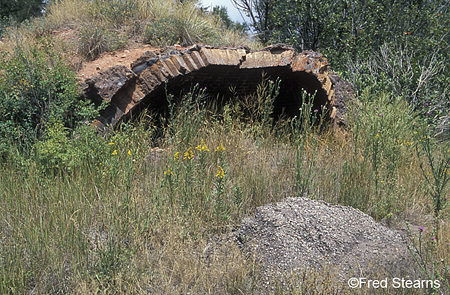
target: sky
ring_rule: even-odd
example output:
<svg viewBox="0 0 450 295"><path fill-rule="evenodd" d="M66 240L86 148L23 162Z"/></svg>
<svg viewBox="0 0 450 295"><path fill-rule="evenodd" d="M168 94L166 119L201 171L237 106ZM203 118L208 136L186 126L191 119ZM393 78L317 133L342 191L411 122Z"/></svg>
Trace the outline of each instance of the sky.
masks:
<svg viewBox="0 0 450 295"><path fill-rule="evenodd" d="M244 22L244 20L237 9L234 7L231 0L200 0L204 7L205 6L211 6L211 8L215 6L224 6L227 8L229 16L230 16L231 20L240 22L240 23Z"/></svg>

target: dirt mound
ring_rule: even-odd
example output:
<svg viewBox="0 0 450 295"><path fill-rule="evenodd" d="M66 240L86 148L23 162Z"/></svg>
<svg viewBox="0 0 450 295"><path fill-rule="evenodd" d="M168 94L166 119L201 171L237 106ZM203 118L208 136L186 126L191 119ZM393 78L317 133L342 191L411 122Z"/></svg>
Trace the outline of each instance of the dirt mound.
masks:
<svg viewBox="0 0 450 295"><path fill-rule="evenodd" d="M265 271L266 279L277 277L283 274L302 269L311 268L321 269L326 266L334 269L337 276L345 282L351 277L381 278L410 277L414 279L419 277L414 268L415 264L406 244L406 239L399 233L376 222L369 216L353 208L336 205L331 205L322 201L318 201L300 198L286 198L281 202L258 208L255 217L244 219L236 236L244 253L255 255L260 258Z"/></svg>

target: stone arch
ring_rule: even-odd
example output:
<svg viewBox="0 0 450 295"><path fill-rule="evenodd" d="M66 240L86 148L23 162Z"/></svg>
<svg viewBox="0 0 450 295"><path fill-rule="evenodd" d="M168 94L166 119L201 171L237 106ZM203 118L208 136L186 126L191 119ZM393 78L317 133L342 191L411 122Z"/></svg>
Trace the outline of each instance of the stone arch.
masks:
<svg viewBox="0 0 450 295"><path fill-rule="evenodd" d="M248 47L228 48L222 48L200 45L194 45L184 50L178 50L173 47L169 47L164 50L155 52L147 52L140 58L132 64L131 69L121 65L112 67L85 81L84 86L84 96L98 103L104 100L111 102L108 107L93 124L102 129L108 126L112 127L135 111L150 106L156 108L160 107L166 103L165 86L175 92L195 83L200 83L210 94L226 93L231 85L235 85L237 94L246 94L253 93L260 82L263 70L272 79L281 78L280 93L275 102L274 112L280 114L282 110L287 114L292 116L296 114L301 104L300 95L303 88L310 93L316 93L314 107L318 109L322 106L326 107L328 111L326 115L334 124L344 124L344 119L346 94L351 93L352 89L349 83L343 81L335 74L330 73L327 60L319 53L311 51L305 51L298 54L292 47L282 44L278 44L259 51L250 51Z"/></svg>

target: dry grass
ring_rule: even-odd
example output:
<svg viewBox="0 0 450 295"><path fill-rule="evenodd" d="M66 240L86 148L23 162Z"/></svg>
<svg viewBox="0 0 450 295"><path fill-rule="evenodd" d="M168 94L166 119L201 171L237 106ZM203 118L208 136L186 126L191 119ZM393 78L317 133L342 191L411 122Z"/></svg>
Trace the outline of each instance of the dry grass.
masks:
<svg viewBox="0 0 450 295"><path fill-rule="evenodd" d="M89 18L89 6L87 1L83 0L66 0L62 1L53 1L53 5L48 7L48 12L45 17L45 18L51 26L56 29L69 28L77 28L85 21Z"/></svg>
<svg viewBox="0 0 450 295"><path fill-rule="evenodd" d="M152 131L143 129L147 124L143 122L135 128L117 132L103 142L101 163L82 165L70 174L53 177L43 175L32 166L26 171L3 165L0 173L1 191L0 215L2 264L8 265L0 274L2 284L19 292L32 291L39 293L60 292L78 294L104 293L125 294L203 294L208 293L231 294L259 294L263 285L261 269L254 258L243 256L232 239L232 230L258 206L296 195L296 149L288 133L283 135L246 129L246 123L234 118L233 127L204 117L200 116L181 117L173 122L184 122L162 143L160 152L150 149ZM337 204L342 198L344 177L343 162L362 161L360 156L353 160L355 140L351 133L343 135L330 130L309 138L302 162L315 160L310 196ZM430 200L425 196L417 160L407 158L397 168L394 181L379 191L379 197L369 196L367 212L378 218L400 219L404 216L431 212ZM287 274L283 283L272 281L272 294L341 294L346 291L345 282L334 279L325 270L308 270ZM435 252L440 257L449 253L445 241L450 238L442 229L441 240ZM388 211L380 212L375 210L379 201L395 193ZM374 191L374 183L369 181L362 185L362 190ZM182 159L190 147L197 159ZM223 180L218 175L218 166L223 166L225 173ZM225 151L215 151L221 141ZM201 150L203 143L209 150Z"/></svg>
<svg viewBox="0 0 450 295"><path fill-rule="evenodd" d="M197 1L186 1L182 3L178 1L148 0L128 1L98 0L94 1L82 0L61 0L53 2L47 8L47 12L44 16L8 29L5 34L5 41L2 45L3 49L10 51L17 45L36 44L39 38L53 36L55 31L72 30L77 32L78 37L73 40L58 40L58 43L76 43L75 46L68 44L61 46L72 55L77 54L86 59L92 60L96 58L102 53L125 48L136 41L141 43L145 42L157 46L173 45L178 42L184 45L190 45L194 43L204 43L213 45L234 46L245 44L250 45L255 48L260 48L259 44L243 34L226 29L220 22L218 18L209 13L201 12L196 5Z"/></svg>
<svg viewBox="0 0 450 295"><path fill-rule="evenodd" d="M183 108L159 140L160 153L153 149L155 133L151 123L144 120L101 139L94 147L79 138L73 141L74 150L83 152L95 149L96 157L88 163L74 156L75 170L45 171L31 158L24 167L14 162L2 163L0 173L0 292L15 294L29 293L46 294L62 293L81 294L260 294L262 286L262 271L254 257L244 257L231 238L233 230L259 206L299 194L299 174L307 185L308 197L357 207L377 219L402 225L407 216L421 216L433 214L433 209L417 154L413 148L411 117L403 102L385 103L386 97L381 95L358 110L362 115L350 118L350 130L345 133L324 130L317 132L313 129L298 142L293 137L293 130L275 133L268 122L242 120L239 112L214 110L210 118L198 105L190 106L183 118ZM44 30L36 23L9 29L5 49L34 43L49 29L73 28L77 30L101 21L106 32L141 34L147 25L166 16L186 20L180 27L184 38L194 40L203 39L207 26L220 30L215 19L204 17L193 10L178 11L172 2L136 0L135 16L123 19L122 26L114 26L105 14L93 17L87 0L56 1L43 22ZM324 294L348 292L344 282L337 282L326 269L322 271L307 270L286 274L284 283L272 282L274 294ZM450 236L447 232L448 209L443 209L438 242L433 250L434 259L448 262ZM221 31L217 44L238 45L246 38L230 31ZM311 167L313 174L306 174L298 167ZM221 142L225 149L216 151ZM110 45L100 43L105 51ZM196 158L189 158L189 148ZM202 149L202 143L210 150Z"/></svg>

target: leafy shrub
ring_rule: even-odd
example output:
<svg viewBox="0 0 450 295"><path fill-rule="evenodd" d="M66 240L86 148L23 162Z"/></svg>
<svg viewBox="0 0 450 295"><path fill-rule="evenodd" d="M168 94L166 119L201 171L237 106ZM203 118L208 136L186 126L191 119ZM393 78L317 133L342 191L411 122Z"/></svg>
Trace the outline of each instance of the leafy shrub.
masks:
<svg viewBox="0 0 450 295"><path fill-rule="evenodd" d="M73 172L77 169L82 169L82 167L92 165L93 168L100 163L104 162L104 156L111 154L106 150L109 150L104 138L98 135L98 132L95 127L84 124L79 125L74 131L68 128L60 121L52 120L46 127L45 133L42 139L38 141L34 144L35 154L35 160L42 172L56 174L60 171L69 172Z"/></svg>
<svg viewBox="0 0 450 295"><path fill-rule="evenodd" d="M7 17L2 17L4 16L0 17L0 37L3 37L3 35L7 27L11 25L11 20Z"/></svg>
<svg viewBox="0 0 450 295"><path fill-rule="evenodd" d="M369 88L373 91L383 91L389 93L394 97L400 97L409 102L415 110L424 110L426 105L431 107L427 111L431 108L436 115L445 115L438 110L448 107L448 99L445 94L448 87L448 78L445 74L448 69L443 59L439 56L439 52L434 51L423 55L422 60L418 61L418 53L410 49L404 44L398 44L392 45L385 43L379 50L377 54L363 61L359 60L354 61L348 60L346 73L350 73L349 77L353 80L354 85L361 90Z"/></svg>
<svg viewBox="0 0 450 295"><path fill-rule="evenodd" d="M38 141L35 145L37 156L37 161L44 170L55 169L63 169L67 167L72 168L74 165L74 159L76 156L76 151L73 147L69 137L70 132L61 121L54 121L56 122L51 122L47 128L45 135L44 140Z"/></svg>
<svg viewBox="0 0 450 295"><path fill-rule="evenodd" d="M73 128L76 122L89 118L97 114L93 104L79 100L79 92L74 73L70 71L61 55L55 52L52 42L47 39L40 44L32 46L30 50L17 47L11 55L3 54L0 61L0 154L4 157L12 145L17 145L23 151L29 151L35 141L41 138L48 123L53 120L62 122L67 127Z"/></svg>

